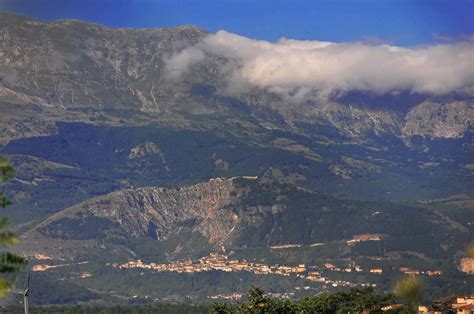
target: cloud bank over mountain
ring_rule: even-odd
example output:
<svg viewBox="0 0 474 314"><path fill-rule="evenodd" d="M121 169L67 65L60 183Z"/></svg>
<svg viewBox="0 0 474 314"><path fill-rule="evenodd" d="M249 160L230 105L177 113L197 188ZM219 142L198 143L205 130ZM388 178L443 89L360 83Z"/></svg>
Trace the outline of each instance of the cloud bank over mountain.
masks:
<svg viewBox="0 0 474 314"><path fill-rule="evenodd" d="M474 42L467 41L456 43L440 44L409 48L390 45L370 45L358 42L342 43L292 40L283 38L276 42L254 40L224 31L209 35L197 44L177 52L165 60L168 75L174 79L182 78L192 66L205 60L206 55L218 55L227 58L226 66L221 70L227 79L227 94L245 92L247 88L254 87L262 88L281 95L296 98L304 98L312 96L326 96L354 90L368 91L382 94L403 91L438 95L454 92L474 94Z"/></svg>

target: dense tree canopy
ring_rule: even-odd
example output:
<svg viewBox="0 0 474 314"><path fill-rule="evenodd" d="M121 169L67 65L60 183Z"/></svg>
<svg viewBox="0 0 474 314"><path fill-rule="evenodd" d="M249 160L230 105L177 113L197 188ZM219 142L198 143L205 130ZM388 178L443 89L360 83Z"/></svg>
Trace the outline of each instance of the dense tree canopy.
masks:
<svg viewBox="0 0 474 314"><path fill-rule="evenodd" d="M393 295L375 295L372 288L353 289L331 293L326 293L313 297L306 297L296 301L285 299L274 299L266 295L262 289L258 287L254 287L246 297L246 301L237 305L222 303L214 303L210 312L217 313L313 313L362 313L363 311L374 312L379 312L381 308L393 302Z"/></svg>
<svg viewBox="0 0 474 314"><path fill-rule="evenodd" d="M15 234L8 230L10 223L8 218L2 217L4 218L0 218L0 274L14 273L20 271L26 262L23 258L5 250L10 246L18 243L19 239ZM13 177L15 172L6 158L0 156L0 185ZM11 282L9 282L7 278L0 277L0 299L11 289ZM0 192L0 207L4 208L12 203L4 196L3 192Z"/></svg>

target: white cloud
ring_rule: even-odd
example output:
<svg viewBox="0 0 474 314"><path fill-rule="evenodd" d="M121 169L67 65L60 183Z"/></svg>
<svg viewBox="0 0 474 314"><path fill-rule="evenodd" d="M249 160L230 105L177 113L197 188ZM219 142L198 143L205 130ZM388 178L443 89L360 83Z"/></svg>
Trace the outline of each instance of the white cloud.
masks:
<svg viewBox="0 0 474 314"><path fill-rule="evenodd" d="M165 59L165 70L168 76L172 79L178 79L184 74L188 71L189 67L204 60L205 56L203 51L194 46L192 47L186 48L179 52L173 55L169 58Z"/></svg>
<svg viewBox="0 0 474 314"><path fill-rule="evenodd" d="M189 47L172 56L166 61L168 73L174 78L180 77L193 65L202 61L207 54L224 56L230 60L225 69L229 92L241 91L250 86L261 88L283 95L301 98L310 95L326 95L354 90L363 90L382 93L406 90L414 92L434 94L443 94L455 91L474 91L474 43L468 42L432 45L413 48L407 48L388 45L369 45L362 43L339 43L282 39L275 43L255 40L223 31L219 31L215 34L211 34L195 46Z"/></svg>

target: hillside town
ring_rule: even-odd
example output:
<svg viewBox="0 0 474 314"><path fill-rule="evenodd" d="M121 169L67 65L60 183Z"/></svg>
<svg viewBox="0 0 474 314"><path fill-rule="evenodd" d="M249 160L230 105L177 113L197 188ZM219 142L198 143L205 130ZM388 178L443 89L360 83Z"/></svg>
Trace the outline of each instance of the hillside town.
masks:
<svg viewBox="0 0 474 314"><path fill-rule="evenodd" d="M227 255L216 253L211 253L196 261L188 260L161 264L152 262L148 263L141 260L133 260L120 264L116 263L110 264L113 268L122 269L129 269L138 268L151 270L157 272L165 272L190 273L212 271L235 272L246 271L258 275L268 275L293 276L298 279L315 283L320 283L327 286L336 287L377 286L373 283L355 283L345 280L338 279L334 280L329 278L323 274L333 272L358 273L367 272L371 274L382 274L384 269L378 268L373 268L365 270L360 266L352 262L344 267L339 267L332 263L328 262L321 266L309 266L304 264L300 264L291 266L276 264L272 265L261 263L250 262L243 260L236 260L230 259ZM432 270L424 271L416 270L405 267L401 267L399 271L407 275L416 275L423 274L429 276L438 276L442 275L442 270ZM297 286L294 290L308 290L311 286Z"/></svg>
<svg viewBox="0 0 474 314"><path fill-rule="evenodd" d="M422 305L418 306L418 313L423 314L439 314L446 313L469 314L474 314L474 296L472 295L470 296L450 296L442 298L436 300L430 305ZM390 308L385 310L395 309L396 305ZM400 308L400 305L397 306Z"/></svg>

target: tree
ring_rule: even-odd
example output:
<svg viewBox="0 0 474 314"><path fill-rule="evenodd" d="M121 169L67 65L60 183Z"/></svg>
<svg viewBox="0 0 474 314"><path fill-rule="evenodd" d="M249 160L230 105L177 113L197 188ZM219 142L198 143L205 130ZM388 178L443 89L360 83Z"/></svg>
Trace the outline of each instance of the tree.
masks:
<svg viewBox="0 0 474 314"><path fill-rule="evenodd" d="M372 288L356 289L351 289L347 291L341 291L323 294L311 297L304 297L298 300L292 300L280 298L271 298L259 287L253 287L245 297L246 301L239 304L219 303L214 303L211 308L211 313L226 314L234 313L263 314L269 313L276 314L283 313L287 314L296 313L323 313L327 314L360 313L364 312L375 313L379 313L382 307L387 305L393 302L393 296L389 294L387 295L375 295Z"/></svg>
<svg viewBox="0 0 474 314"><path fill-rule="evenodd" d="M252 288L247 296L248 301L249 302L240 308L245 311L246 310L251 313L268 313L271 301L267 296L266 298L264 291L259 287L252 287Z"/></svg>
<svg viewBox="0 0 474 314"><path fill-rule="evenodd" d="M407 303L408 307L413 313L417 313L417 307L422 295L423 283L422 279L418 277L412 276L408 276L397 281L395 285L394 292L396 296L402 298Z"/></svg>
<svg viewBox="0 0 474 314"><path fill-rule="evenodd" d="M4 217L0 219L0 274L14 273L20 271L27 262L21 257L7 251L9 247L18 243L19 239L15 234L8 230L10 223L9 218ZM4 157L0 155L0 184L2 184L13 177L15 173L8 160ZM6 278L0 277L0 298L2 298L12 289L12 283ZM3 192L0 192L0 207L4 208L12 203L4 196Z"/></svg>

